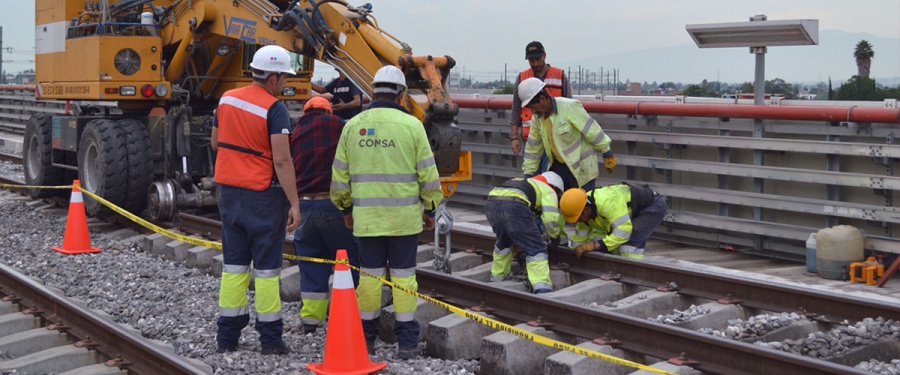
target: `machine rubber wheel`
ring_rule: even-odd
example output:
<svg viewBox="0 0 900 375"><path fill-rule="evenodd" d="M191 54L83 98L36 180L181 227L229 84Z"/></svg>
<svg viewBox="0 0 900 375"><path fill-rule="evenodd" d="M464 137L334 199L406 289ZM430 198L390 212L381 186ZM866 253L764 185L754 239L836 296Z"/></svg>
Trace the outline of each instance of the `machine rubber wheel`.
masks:
<svg viewBox="0 0 900 375"><path fill-rule="evenodd" d="M153 166L151 158L151 148L148 129L144 123L137 119L122 119L117 122L120 133L124 136L127 160L127 186L126 193L123 203L123 207L130 212L139 215L147 205L148 189L153 180Z"/></svg>
<svg viewBox="0 0 900 375"><path fill-rule="evenodd" d="M106 119L97 119L89 121L83 131L78 151L78 161L80 182L85 189L94 193L119 206L123 205L125 200L127 187L127 155L124 136L120 131L116 120ZM85 195L84 200L87 215L99 217L108 216L112 211Z"/></svg>
<svg viewBox="0 0 900 375"><path fill-rule="evenodd" d="M51 166L53 153L51 136L52 128L52 117L48 115L33 115L26 126L24 137L23 153L24 159L24 173L26 185L36 185L45 186L62 185L69 182L63 181L64 170ZM48 189L34 189L29 192L33 198L44 198L54 195L57 191Z"/></svg>

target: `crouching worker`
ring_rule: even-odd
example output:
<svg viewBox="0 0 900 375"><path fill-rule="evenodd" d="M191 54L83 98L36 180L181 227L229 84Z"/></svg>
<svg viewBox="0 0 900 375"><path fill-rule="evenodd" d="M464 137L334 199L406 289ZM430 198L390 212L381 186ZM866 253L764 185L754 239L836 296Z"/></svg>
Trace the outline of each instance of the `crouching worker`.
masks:
<svg viewBox="0 0 900 375"><path fill-rule="evenodd" d="M491 281L501 281L510 273L512 257L512 245L517 245L526 255L526 268L529 281L535 294L551 292L553 288L550 276L547 245L544 241L541 230L536 222L536 215L539 216L548 236L553 244L559 244L560 236L564 235L562 218L559 214L558 197L563 192L563 180L556 172L546 172L540 175L527 179L515 178L508 181L490 191L485 208L485 214L496 236L491 275Z"/></svg>
<svg viewBox="0 0 900 375"><path fill-rule="evenodd" d="M585 252L598 251L638 260L644 259L645 244L654 230L661 224L667 212L666 198L645 185L636 185L623 183L607 186L587 192L581 189L570 189L564 193L560 201L561 212L567 223L577 223L573 241L578 244L575 249L578 258Z"/></svg>

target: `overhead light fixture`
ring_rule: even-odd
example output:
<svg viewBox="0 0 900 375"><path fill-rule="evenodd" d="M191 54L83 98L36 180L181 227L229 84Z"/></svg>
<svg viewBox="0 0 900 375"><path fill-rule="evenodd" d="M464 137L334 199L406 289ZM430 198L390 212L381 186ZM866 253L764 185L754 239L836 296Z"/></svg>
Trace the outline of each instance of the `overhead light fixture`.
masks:
<svg viewBox="0 0 900 375"><path fill-rule="evenodd" d="M765 15L757 15L750 18L750 22L741 22L686 25L686 30L699 48L750 47L750 53L756 54L756 63L754 89L754 103L758 105L763 103L765 66L765 55L768 46L818 45L818 20L810 19L769 21Z"/></svg>

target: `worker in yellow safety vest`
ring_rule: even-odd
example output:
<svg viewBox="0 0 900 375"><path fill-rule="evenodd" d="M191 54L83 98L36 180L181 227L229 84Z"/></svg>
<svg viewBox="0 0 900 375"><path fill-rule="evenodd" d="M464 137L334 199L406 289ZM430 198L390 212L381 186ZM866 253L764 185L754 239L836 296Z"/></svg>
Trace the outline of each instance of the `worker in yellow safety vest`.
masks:
<svg viewBox="0 0 900 375"><path fill-rule="evenodd" d="M555 172L561 176L567 189L581 187L587 190L593 189L596 179L599 175L599 161L597 154L602 153L604 166L609 173L613 172L618 162L610 147L611 140L604 132L601 127L586 111L578 100L552 97L544 89L545 83L536 78L529 78L520 83L518 91L523 107L528 107L534 112L531 133L526 144L523 171L527 177L537 173L542 156L546 155L550 160L549 171Z"/></svg>
<svg viewBox="0 0 900 375"><path fill-rule="evenodd" d="M352 118L343 128L332 167L331 199L335 206L344 212L344 220L359 240L359 254L361 270L379 277L385 276L388 266L392 282L407 290L416 291L418 287L415 275L418 238L423 229L434 229L434 216L443 196L435 161L423 124L401 107L407 88L405 74L395 66L385 66L376 72L373 81L373 101L369 109ZM399 345L398 358L409 359L418 356L419 325L415 318L417 298L395 288L393 295L395 325L394 329ZM378 333L382 299L382 284L372 277L362 277L357 292L364 333L370 353L374 353L375 339Z"/></svg>
<svg viewBox="0 0 900 375"><path fill-rule="evenodd" d="M543 174L527 179L515 178L507 181L489 192L484 210L487 218L496 236L491 273L491 281L502 281L511 273L512 245L517 245L525 254L527 275L534 294L551 292L553 287L550 275L548 256L548 245L541 236L545 232L553 247L559 244L561 237L565 236L563 220L559 213L558 204L558 196L563 192L563 182L559 175L553 172L544 172ZM541 226L535 221L535 216L540 217Z"/></svg>
<svg viewBox="0 0 900 375"><path fill-rule="evenodd" d="M570 189L565 192L560 201L560 210L567 223L576 223L574 239L576 255L580 257L583 253L597 250L603 252L638 260L643 260L646 242L652 233L662 222L667 212L666 198L646 185L636 185L624 183L607 186L587 192L581 189Z"/></svg>
<svg viewBox="0 0 900 375"><path fill-rule="evenodd" d="M510 119L510 138L512 150L515 155L521 155L522 149L522 142L528 140L533 118L533 113L530 108L523 107L520 98L516 94L520 83L526 79L534 77L539 79L545 83L545 91L553 97L572 97L571 88L567 77L562 69L550 66L546 61L546 52L541 42L533 41L527 44L525 57L529 64L529 68L520 72L514 85L516 89L514 93ZM543 172L548 161L545 155L541 161L539 172ZM521 140L518 134L521 128Z"/></svg>

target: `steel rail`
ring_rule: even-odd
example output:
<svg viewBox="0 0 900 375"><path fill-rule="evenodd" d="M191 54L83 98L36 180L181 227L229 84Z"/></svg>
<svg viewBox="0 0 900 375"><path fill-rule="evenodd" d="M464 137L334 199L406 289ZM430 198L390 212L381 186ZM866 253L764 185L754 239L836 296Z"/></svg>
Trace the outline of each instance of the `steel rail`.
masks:
<svg viewBox="0 0 900 375"><path fill-rule="evenodd" d="M204 372L203 368L180 356L159 347L137 333L132 332L85 307L80 306L71 300L52 291L36 281L18 272L13 268L0 263L0 283L3 293L12 296L31 308L31 312L57 324L65 326L67 331L84 340L88 339L103 353L109 354L113 357L121 357L121 366L127 368L130 372L140 374L195 374Z"/></svg>
<svg viewBox="0 0 900 375"><path fill-rule="evenodd" d="M742 301L746 305L773 311L797 311L804 310L809 313L823 316L831 321L854 320L880 316L886 319L900 320L900 305L841 294L834 294L787 285L781 285L727 275L706 273L648 261L636 261L617 256L589 253L577 259L573 251L560 249L550 252L550 260L554 263L564 263L570 267L567 271L592 276L621 276L624 281L656 286L662 286L669 282L677 282L680 292L716 299L728 297ZM471 248L483 250L482 254L489 254L494 245L494 237L466 228L453 229L453 243L460 249ZM424 232L420 238L424 241L432 241L431 234Z"/></svg>
<svg viewBox="0 0 900 375"><path fill-rule="evenodd" d="M595 338L607 337L622 342L616 347L658 358L676 358L683 355L689 360L699 362L693 367L704 372L722 374L859 374L866 373L853 368L814 358L795 355L733 340L721 338L678 327L669 326L647 320L590 308L570 303L537 297L528 293L493 287L486 283L449 275L426 269L417 269L416 276L420 291L428 291L456 305L469 306L485 306L491 308L490 314L515 321L532 321L540 316L544 322L552 324L551 330L576 337Z"/></svg>
<svg viewBox="0 0 900 375"><path fill-rule="evenodd" d="M792 107L724 104L681 104L642 102L604 102L584 101L583 106L588 112L595 113L654 116L699 117L732 118L741 118L769 120L819 121L900 124L900 109L859 107L855 106L845 107ZM453 100L460 108L481 109L508 110L512 107L512 99L482 99L454 98Z"/></svg>
<svg viewBox="0 0 900 375"><path fill-rule="evenodd" d="M790 373L795 374L848 373L864 373L853 368L814 358L794 355L733 340L720 338L690 330L563 302L535 297L531 294L496 288L489 284L419 268L416 272L420 290L463 307L484 306L492 309L491 314L513 322L526 322L542 317L544 321L553 324L552 330L568 335L585 338L610 337L621 342L622 349L660 358L674 358L683 355L699 363L694 367L705 372L727 374ZM624 283L653 287L675 281L679 286L678 293L712 299L730 297L749 307L773 311L791 311L804 307L807 312L845 319L859 319L879 315L896 320L900 313L894 305L851 297L829 295L819 292L681 269L671 266L635 261L613 256L588 254L577 260L571 251L558 250L551 253L551 261L570 265L566 271L590 277L612 277ZM453 231L455 250L470 248L487 249L494 247L491 236L462 228ZM202 232L219 233L215 220L181 214L182 223L202 223ZM433 240L432 233L425 231L419 238L425 242ZM482 256L487 258L490 252L482 251ZM292 242L285 240L286 250Z"/></svg>

